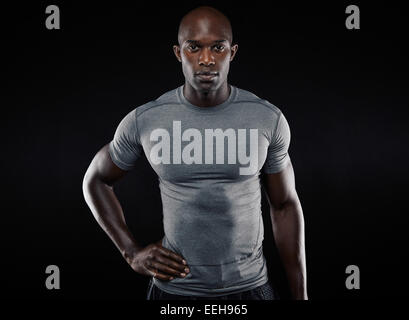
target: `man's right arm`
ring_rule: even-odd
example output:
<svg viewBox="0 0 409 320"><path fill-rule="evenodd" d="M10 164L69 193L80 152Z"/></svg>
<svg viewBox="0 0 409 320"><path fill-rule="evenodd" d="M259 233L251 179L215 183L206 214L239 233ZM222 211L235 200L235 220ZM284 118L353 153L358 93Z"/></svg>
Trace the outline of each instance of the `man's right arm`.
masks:
<svg viewBox="0 0 409 320"><path fill-rule="evenodd" d="M175 277L184 277L188 270L184 259L175 253L161 246L161 241L151 244L146 247L139 246L127 226L122 208L113 190L113 184L125 176L127 171L121 169L113 163L108 151L108 143L96 154L87 170L83 180L83 192L85 200L98 223L114 243L130 266L138 273L145 275L153 276L161 280L167 281Z"/></svg>

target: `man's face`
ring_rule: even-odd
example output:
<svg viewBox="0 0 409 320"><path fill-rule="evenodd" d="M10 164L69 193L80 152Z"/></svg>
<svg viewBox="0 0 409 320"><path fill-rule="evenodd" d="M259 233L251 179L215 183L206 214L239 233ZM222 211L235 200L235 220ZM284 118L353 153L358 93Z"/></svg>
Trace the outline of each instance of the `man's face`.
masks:
<svg viewBox="0 0 409 320"><path fill-rule="evenodd" d="M233 58L237 49L237 45L231 46L230 42L231 34L229 36L228 30L214 20L204 19L191 24L183 30L179 37L179 46L174 46L174 50L177 57L182 64L182 68L186 81L197 91L206 92L219 89L222 84L227 80L230 62Z"/></svg>

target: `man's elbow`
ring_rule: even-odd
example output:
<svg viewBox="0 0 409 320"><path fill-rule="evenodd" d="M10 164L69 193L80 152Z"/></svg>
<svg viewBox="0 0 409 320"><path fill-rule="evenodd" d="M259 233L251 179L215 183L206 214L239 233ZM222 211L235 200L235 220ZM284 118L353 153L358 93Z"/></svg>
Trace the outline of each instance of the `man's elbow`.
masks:
<svg viewBox="0 0 409 320"><path fill-rule="evenodd" d="M287 192L283 193L278 196L273 195L268 198L269 202L271 208L275 210L281 210L285 208L286 207L296 205L300 202L296 191L292 190L291 192Z"/></svg>
<svg viewBox="0 0 409 320"><path fill-rule="evenodd" d="M274 203L270 203L270 207L271 215L276 217L279 216L284 215L288 212L302 212L301 202L300 201L297 194L295 193L291 196L281 201L277 201Z"/></svg>

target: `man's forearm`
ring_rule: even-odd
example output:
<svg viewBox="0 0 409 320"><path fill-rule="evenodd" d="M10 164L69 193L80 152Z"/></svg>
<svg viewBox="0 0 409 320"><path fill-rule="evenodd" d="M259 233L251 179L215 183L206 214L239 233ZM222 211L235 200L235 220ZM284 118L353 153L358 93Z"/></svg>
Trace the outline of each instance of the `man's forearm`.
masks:
<svg viewBox="0 0 409 320"><path fill-rule="evenodd" d="M275 241L288 278L291 291L294 299L307 299L306 267L304 233L304 222L302 209L299 200L297 200L285 203L281 208L271 210L272 223Z"/></svg>
<svg viewBox="0 0 409 320"><path fill-rule="evenodd" d="M98 223L111 239L119 250L124 258L129 262L131 257L138 252L141 248L136 242L126 224L122 208L112 188L104 183L95 179L90 180L84 179L83 186L83 191L85 200Z"/></svg>

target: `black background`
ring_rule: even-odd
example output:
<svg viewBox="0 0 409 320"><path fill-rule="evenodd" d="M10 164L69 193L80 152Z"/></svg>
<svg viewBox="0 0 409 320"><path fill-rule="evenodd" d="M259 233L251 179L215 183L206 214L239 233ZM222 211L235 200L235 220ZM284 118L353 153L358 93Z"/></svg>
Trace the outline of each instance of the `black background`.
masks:
<svg viewBox="0 0 409 320"><path fill-rule="evenodd" d="M176 43L178 22L185 13L200 4L210 4L224 12L232 21L235 42L239 43L239 51L231 66L229 82L270 101L283 111L290 125L292 136L290 151L296 177L297 190L304 210L309 298L314 299L351 299L403 297L407 287L407 217L408 145L407 53L404 49L408 16L395 2L358 4L361 12L361 30L347 30L345 9L348 4L289 3L285 6L276 4L223 2L127 3L72 3L53 1L3 7L3 74L6 81L2 98L2 268L2 287L9 297L42 298L51 299L70 298L144 299L148 280L132 270L94 219L82 196L82 178L95 153L111 139L120 120L131 110L182 84L184 80L180 65L173 55L172 45ZM130 172L115 188L130 228L140 242L146 245L162 236L161 207L157 178L145 159L141 159L138 168ZM274 245L266 204L264 198L265 238L264 244L270 276L283 298L289 295ZM45 8L50 4L58 4L61 14L61 30L47 30ZM61 290L50 290L45 287L46 267L52 264L59 266L61 273ZM361 274L361 290L345 289L346 267L352 264L359 266Z"/></svg>

